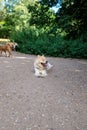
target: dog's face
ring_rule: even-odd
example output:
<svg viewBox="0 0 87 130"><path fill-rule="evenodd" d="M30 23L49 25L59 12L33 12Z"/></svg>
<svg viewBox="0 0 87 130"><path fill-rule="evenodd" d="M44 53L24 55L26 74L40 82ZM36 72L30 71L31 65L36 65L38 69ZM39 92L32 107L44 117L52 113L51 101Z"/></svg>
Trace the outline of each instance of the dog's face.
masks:
<svg viewBox="0 0 87 130"><path fill-rule="evenodd" d="M48 62L46 59L46 58L43 54L41 57L39 54L37 58L38 62L39 63L44 67L46 67Z"/></svg>
<svg viewBox="0 0 87 130"><path fill-rule="evenodd" d="M14 49L15 51L16 46L17 46L19 45L15 42L10 42L6 44L9 44L13 51Z"/></svg>
<svg viewBox="0 0 87 130"><path fill-rule="evenodd" d="M43 77L47 76L47 70L51 69L51 68L54 66L50 64L47 60L45 56L43 54L42 56L38 55L34 63L35 76L42 77Z"/></svg>
<svg viewBox="0 0 87 130"><path fill-rule="evenodd" d="M19 45L15 42L13 43L14 45L13 44L14 48Z"/></svg>

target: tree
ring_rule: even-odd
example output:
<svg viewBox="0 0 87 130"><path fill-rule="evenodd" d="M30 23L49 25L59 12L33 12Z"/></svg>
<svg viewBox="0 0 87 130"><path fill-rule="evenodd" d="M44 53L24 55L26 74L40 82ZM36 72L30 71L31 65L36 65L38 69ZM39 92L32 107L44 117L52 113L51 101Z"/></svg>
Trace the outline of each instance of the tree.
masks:
<svg viewBox="0 0 87 130"><path fill-rule="evenodd" d="M85 34L87 29L87 23L86 25L87 21L87 2L84 0L64 0L64 4L63 2L62 7L60 10L60 13L57 14L56 23L57 21L58 25L60 25L61 28L66 31L67 35L70 37L76 38L83 34Z"/></svg>
<svg viewBox="0 0 87 130"><path fill-rule="evenodd" d="M40 28L44 27L43 28L49 27L49 28L53 26L54 24L55 19L54 21L55 17L55 14L51 11L47 5L44 5L39 2L34 2L36 3L32 6L30 5L29 4L28 9L31 14L30 23L30 25L34 25Z"/></svg>
<svg viewBox="0 0 87 130"><path fill-rule="evenodd" d="M63 0L40 0L41 4L48 5L50 7L54 6L58 3L62 1Z"/></svg>
<svg viewBox="0 0 87 130"><path fill-rule="evenodd" d="M4 4L4 0L0 0L0 11L3 10L3 9L5 5Z"/></svg>
<svg viewBox="0 0 87 130"><path fill-rule="evenodd" d="M15 29L21 29L26 27L30 24L28 23L29 15L28 10L26 6L22 3L20 5L16 6L15 5L14 11L14 15L15 25Z"/></svg>
<svg viewBox="0 0 87 130"><path fill-rule="evenodd" d="M12 12L13 11L15 6L19 4L20 4L21 0L5 0L5 7L7 11L8 12Z"/></svg>

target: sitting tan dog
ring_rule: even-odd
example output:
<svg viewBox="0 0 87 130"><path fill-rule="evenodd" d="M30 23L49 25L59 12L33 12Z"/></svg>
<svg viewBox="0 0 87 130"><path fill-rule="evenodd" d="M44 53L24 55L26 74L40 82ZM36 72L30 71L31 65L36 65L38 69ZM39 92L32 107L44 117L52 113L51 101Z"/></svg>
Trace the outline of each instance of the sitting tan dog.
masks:
<svg viewBox="0 0 87 130"><path fill-rule="evenodd" d="M3 51L7 57L6 51L7 53L8 51L9 57L12 57L12 50L15 50L15 47L19 45L18 44L14 42L7 42L6 45L0 45L0 48L1 56Z"/></svg>
<svg viewBox="0 0 87 130"><path fill-rule="evenodd" d="M52 65L47 61L45 56L44 55L40 56L38 55L34 63L34 66L35 76L39 77L43 77L47 76L47 70L51 69L53 66L54 65Z"/></svg>

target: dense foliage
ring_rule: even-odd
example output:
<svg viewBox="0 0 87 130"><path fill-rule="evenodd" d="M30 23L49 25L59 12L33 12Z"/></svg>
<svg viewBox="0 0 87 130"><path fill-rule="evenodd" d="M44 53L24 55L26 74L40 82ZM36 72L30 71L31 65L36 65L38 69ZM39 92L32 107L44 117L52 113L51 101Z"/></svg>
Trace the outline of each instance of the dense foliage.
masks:
<svg viewBox="0 0 87 130"><path fill-rule="evenodd" d="M58 26L59 24L61 28L66 31L66 32L69 38L70 37L76 38L84 34L85 35L86 35L87 29L87 2L84 0L65 0L65 1L62 5L62 7L59 14L57 14L56 22L57 20L58 22Z"/></svg>
<svg viewBox="0 0 87 130"><path fill-rule="evenodd" d="M15 4L14 5L12 1L8 0L9 4L6 4L2 6L3 10L1 8L0 13L0 37L10 38L15 41L19 44L19 46L18 50L25 53L32 54L43 54L51 56L74 57L83 58L87 58L87 7L87 2L84 0L39 0L41 1L34 0L36 1L28 0L22 0L20 3L20 0L14 0ZM58 2L62 4L62 8L59 9L57 13L53 13L55 12L49 8L55 6Z"/></svg>
<svg viewBox="0 0 87 130"><path fill-rule="evenodd" d="M56 36L52 34L47 34L44 29L28 28L30 29L25 29L18 31L14 32L11 38L11 39L15 39L16 42L20 44L19 45L18 51L29 54L36 54L34 55L43 54L48 56L61 57L71 57L75 58L73 57L80 58L87 58L87 42L83 42L82 38L75 40L66 40L62 37L59 35Z"/></svg>
<svg viewBox="0 0 87 130"><path fill-rule="evenodd" d="M29 12L31 13L30 24L30 25L34 25L40 28L46 27L44 28L48 27L50 28L51 25L52 27L55 23L54 22L55 17L54 13L50 10L49 11L49 7L47 5L43 5L38 2L36 2L35 5L31 6L33 5L29 5L28 8Z"/></svg>

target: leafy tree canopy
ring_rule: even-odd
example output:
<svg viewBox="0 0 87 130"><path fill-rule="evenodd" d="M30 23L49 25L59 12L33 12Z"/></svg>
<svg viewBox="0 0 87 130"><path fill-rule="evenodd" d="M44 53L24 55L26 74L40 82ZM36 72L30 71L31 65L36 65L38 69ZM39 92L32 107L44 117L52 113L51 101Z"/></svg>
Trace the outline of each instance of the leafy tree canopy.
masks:
<svg viewBox="0 0 87 130"><path fill-rule="evenodd" d="M44 27L52 25L54 22L53 22L55 18L55 16L53 12L51 11L47 5L43 5L38 2L36 2L35 5L31 6L30 4L28 7L30 13L31 11L30 25L35 25L39 27Z"/></svg>
<svg viewBox="0 0 87 130"><path fill-rule="evenodd" d="M61 28L66 31L69 36L72 37L76 38L81 35L85 33L87 30L87 2L84 0L64 0L63 4L62 5L62 9L61 7L60 12L61 13L57 14L56 21Z"/></svg>
<svg viewBox="0 0 87 130"><path fill-rule="evenodd" d="M62 0L40 0L41 3L49 6L50 7L55 6L57 3L61 4L62 2Z"/></svg>

